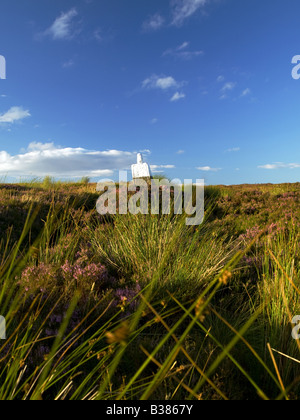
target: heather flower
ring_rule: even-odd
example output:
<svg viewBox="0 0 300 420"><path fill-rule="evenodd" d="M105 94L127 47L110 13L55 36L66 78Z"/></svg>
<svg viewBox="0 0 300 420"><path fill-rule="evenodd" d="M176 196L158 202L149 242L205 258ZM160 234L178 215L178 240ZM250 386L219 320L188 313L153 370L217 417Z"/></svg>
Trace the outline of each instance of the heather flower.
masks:
<svg viewBox="0 0 300 420"><path fill-rule="evenodd" d="M258 226L254 226L254 227L247 229L245 234L241 235L241 239L244 239L246 241L252 240L258 236L261 232L261 230Z"/></svg>
<svg viewBox="0 0 300 420"><path fill-rule="evenodd" d="M90 262L91 258L91 250L87 247L77 252L75 262L67 260L60 266L56 264L47 264L42 262L37 265L29 266L24 269L17 284L24 288L25 293L43 292L41 293L51 292L56 289L63 292L72 293L75 288L88 293L92 291L98 292L108 286L109 279L109 275L106 268L101 263Z"/></svg>
<svg viewBox="0 0 300 420"><path fill-rule="evenodd" d="M45 293L49 284L55 285L57 282L57 278L56 269L50 264L41 263L37 266L32 266L28 267L22 272L21 277L18 283L21 287L24 287L25 292L30 292L32 293L38 290L43 293Z"/></svg>
<svg viewBox="0 0 300 420"><path fill-rule="evenodd" d="M94 289L100 289L107 281L109 276L107 270L104 266L100 264L92 263L85 265L80 257L79 263L71 264L67 261L61 268L62 274L63 279L67 282L71 282L75 281L77 287L89 290Z"/></svg>

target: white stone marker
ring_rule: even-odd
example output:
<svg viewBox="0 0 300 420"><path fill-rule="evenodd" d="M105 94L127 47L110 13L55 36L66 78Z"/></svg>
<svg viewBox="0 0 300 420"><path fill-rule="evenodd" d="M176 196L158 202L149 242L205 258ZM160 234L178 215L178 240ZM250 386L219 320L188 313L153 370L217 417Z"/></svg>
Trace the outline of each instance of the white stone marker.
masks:
<svg viewBox="0 0 300 420"><path fill-rule="evenodd" d="M143 158L141 153L138 153L137 158L137 164L135 164L131 166L132 170L132 177L133 179L142 178L151 178L151 173L150 168L148 164L143 162Z"/></svg>

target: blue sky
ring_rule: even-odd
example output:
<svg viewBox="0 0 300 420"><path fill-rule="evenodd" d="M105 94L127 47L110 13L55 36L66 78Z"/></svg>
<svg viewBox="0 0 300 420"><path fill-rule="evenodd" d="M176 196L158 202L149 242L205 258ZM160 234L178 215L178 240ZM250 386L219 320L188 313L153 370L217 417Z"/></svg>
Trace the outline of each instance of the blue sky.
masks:
<svg viewBox="0 0 300 420"><path fill-rule="evenodd" d="M141 151L154 172L164 172L169 178L190 179L205 179L207 184L274 183L300 181L300 80L292 79L292 58L300 53L300 0L169 0L2 0L0 19L0 54L6 60L6 79L0 79L0 178L12 179L49 175L64 179L84 176L117 178L118 170L129 169L136 159L136 153Z"/></svg>

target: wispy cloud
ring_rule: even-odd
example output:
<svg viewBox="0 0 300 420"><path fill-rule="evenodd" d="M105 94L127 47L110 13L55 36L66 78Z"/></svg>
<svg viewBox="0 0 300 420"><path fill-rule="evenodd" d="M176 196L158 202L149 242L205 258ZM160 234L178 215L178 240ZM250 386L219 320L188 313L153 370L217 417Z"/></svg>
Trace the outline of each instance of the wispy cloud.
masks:
<svg viewBox="0 0 300 420"><path fill-rule="evenodd" d="M290 163L276 162L272 164L267 164L258 166L258 168L263 169L271 170L286 169L295 169L300 168L300 163Z"/></svg>
<svg viewBox="0 0 300 420"><path fill-rule="evenodd" d="M225 83L224 83L220 91L221 95L219 99L222 100L227 99L228 97L228 93L234 90L236 86L236 83L234 82L227 82ZM217 81L222 82L221 78L220 76L217 80Z"/></svg>
<svg viewBox="0 0 300 420"><path fill-rule="evenodd" d="M233 90L235 88L236 84L235 82L228 82L224 84L221 90L221 92L225 93L226 92Z"/></svg>
<svg viewBox="0 0 300 420"><path fill-rule="evenodd" d="M66 69L74 66L75 65L75 61L72 59L70 59L62 63L62 67Z"/></svg>
<svg viewBox="0 0 300 420"><path fill-rule="evenodd" d="M234 148L230 148L225 151L225 152L230 153L235 152L239 152L241 150L240 147L232 147Z"/></svg>
<svg viewBox="0 0 300 420"><path fill-rule="evenodd" d="M143 24L142 27L143 31L147 32L150 31L156 31L158 30L164 25L165 21L164 17L162 16L158 13L156 13L148 18Z"/></svg>
<svg viewBox="0 0 300 420"><path fill-rule="evenodd" d="M251 95L251 89L249 88L247 88L242 92L241 97L245 97Z"/></svg>
<svg viewBox="0 0 300 420"><path fill-rule="evenodd" d="M0 123L5 124L12 124L23 119L31 116L29 110L26 110L21 107L15 106L16 107L11 107L8 111L2 114L0 114Z"/></svg>
<svg viewBox="0 0 300 420"><path fill-rule="evenodd" d="M184 85L186 83L182 82L178 82L171 76L162 76L160 77L156 75L152 75L152 76L146 79L142 82L142 87L145 89L159 89L163 90L176 89Z"/></svg>
<svg viewBox="0 0 300 420"><path fill-rule="evenodd" d="M188 47L190 43L186 41L184 42L177 47L176 50L179 51L186 49Z"/></svg>
<svg viewBox="0 0 300 420"><path fill-rule="evenodd" d="M176 92L172 97L170 100L172 102L176 102L180 100L181 99L183 99L187 96L184 93Z"/></svg>
<svg viewBox="0 0 300 420"><path fill-rule="evenodd" d="M181 26L187 18L191 17L197 11L208 3L208 0L171 0L172 18L172 25Z"/></svg>
<svg viewBox="0 0 300 420"><path fill-rule="evenodd" d="M171 17L169 25L181 27L185 21L210 2L212 0L170 0L170 11ZM156 31L160 29L166 25L166 20L159 12L148 17L148 19L143 23L142 28L144 32L151 31Z"/></svg>
<svg viewBox="0 0 300 420"><path fill-rule="evenodd" d="M167 50L163 53L163 56L173 56L173 57L185 60L190 60L193 58L198 57L204 54L203 50L198 50L194 51L188 50L189 44L189 42L184 42L178 46L174 48L171 48Z"/></svg>
<svg viewBox="0 0 300 420"><path fill-rule="evenodd" d="M67 12L63 13L55 19L54 23L44 32L44 35L49 35L55 40L69 39L73 38L76 33L78 33L78 26L76 29L74 23L74 19L78 14L77 9L73 8Z"/></svg>
<svg viewBox="0 0 300 420"><path fill-rule="evenodd" d="M166 170L171 169L175 169L175 165L150 165L151 171L154 173L159 173L161 170L166 169Z"/></svg>
<svg viewBox="0 0 300 420"><path fill-rule="evenodd" d="M221 170L223 168L213 168L209 166L205 166L201 167L197 167L196 169L201 171L208 172L217 172Z"/></svg>
<svg viewBox="0 0 300 420"><path fill-rule="evenodd" d="M184 92L177 90L179 89L187 84L185 81L181 82L176 81L172 76L161 76L153 75L142 82L142 89L151 90L160 90L163 92L169 93L170 91L174 92L170 98L170 102L176 102L186 97Z"/></svg>

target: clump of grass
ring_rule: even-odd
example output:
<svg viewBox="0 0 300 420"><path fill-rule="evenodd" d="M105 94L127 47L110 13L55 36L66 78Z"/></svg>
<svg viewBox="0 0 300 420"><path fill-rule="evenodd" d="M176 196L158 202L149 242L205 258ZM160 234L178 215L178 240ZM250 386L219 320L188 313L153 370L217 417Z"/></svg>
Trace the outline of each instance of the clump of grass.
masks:
<svg viewBox="0 0 300 420"><path fill-rule="evenodd" d="M42 183L42 187L47 190L51 189L55 186L55 182L54 178L50 177L51 176L47 176L43 179Z"/></svg>
<svg viewBox="0 0 300 420"><path fill-rule="evenodd" d="M111 267L121 277L128 281L136 279L143 287L155 280L158 288L174 291L183 296L203 288L215 275L221 271L236 251L239 243L228 240L217 239L217 234L206 225L200 226L191 234L193 230L185 225L185 218L181 216L171 218L170 216L119 215L115 217L113 225L109 223L96 227L91 230L92 243L97 253L104 264Z"/></svg>
<svg viewBox="0 0 300 420"><path fill-rule="evenodd" d="M84 178L83 176L79 182L79 184L84 185L88 185L91 181L90 177L86 176L84 176Z"/></svg>

